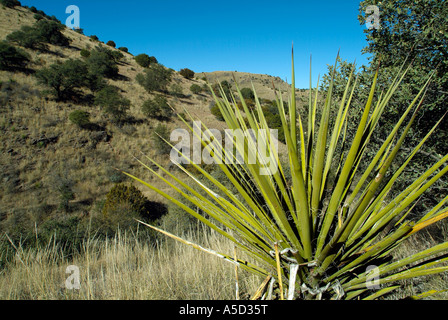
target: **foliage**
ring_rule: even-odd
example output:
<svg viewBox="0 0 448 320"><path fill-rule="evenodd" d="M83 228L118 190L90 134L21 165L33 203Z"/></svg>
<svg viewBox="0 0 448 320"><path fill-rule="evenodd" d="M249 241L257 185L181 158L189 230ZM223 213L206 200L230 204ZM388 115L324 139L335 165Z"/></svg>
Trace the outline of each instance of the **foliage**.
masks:
<svg viewBox="0 0 448 320"><path fill-rule="evenodd" d="M368 44L362 51L372 55L372 62L374 66L380 60L383 71L379 79L385 83L390 82L406 59L412 63L412 74L405 81L402 94L398 95L394 98L394 110L388 110L388 127L392 126L398 119L409 102L410 96L415 95L424 84L424 78L416 75L428 74L436 69L436 75L428 86L425 100L426 108L419 120L419 124L414 135L416 141L423 138L425 134L443 114L447 113L448 87L448 57L446 48L448 47L448 33L446 17L448 16L448 7L444 1L432 1L395 0L379 2L361 1L360 6L359 22L363 25L366 20L365 7L374 3L380 8L380 29L366 29L365 32ZM439 131L428 141L428 145L437 153L442 154L448 152L448 147L445 142L448 137L448 120L445 118ZM376 71L371 68L367 68L366 72L371 75Z"/></svg>
<svg viewBox="0 0 448 320"><path fill-rule="evenodd" d="M241 91L241 93L244 99L253 100L255 99L255 96L253 90L250 88L242 88Z"/></svg>
<svg viewBox="0 0 448 320"><path fill-rule="evenodd" d="M11 45L5 41L0 41L0 70L10 70L18 68L24 68L30 61L30 56L24 51Z"/></svg>
<svg viewBox="0 0 448 320"><path fill-rule="evenodd" d="M116 43L113 41L111 40L106 43L107 45L112 47L115 48L116 48Z"/></svg>
<svg viewBox="0 0 448 320"><path fill-rule="evenodd" d="M129 49L126 47L119 47L118 50L128 53L129 53Z"/></svg>
<svg viewBox="0 0 448 320"><path fill-rule="evenodd" d="M44 39L36 30L36 29L30 26L22 26L20 30L15 31L8 35L6 39L11 42L17 43L19 45L26 48L37 50L46 50L47 46L44 43Z"/></svg>
<svg viewBox="0 0 448 320"><path fill-rule="evenodd" d="M196 84L194 84L190 87L190 91L194 94L200 94L202 91L202 87Z"/></svg>
<svg viewBox="0 0 448 320"><path fill-rule="evenodd" d="M129 109L131 104L130 101L121 95L118 88L113 86L108 85L101 89L95 96L95 104L101 106L104 113L109 115L114 123L119 123L126 119L127 114L127 110Z"/></svg>
<svg viewBox="0 0 448 320"><path fill-rule="evenodd" d="M193 79L195 75L195 72L187 68L186 68L179 70L180 76L181 74L184 78L189 79Z"/></svg>
<svg viewBox="0 0 448 320"><path fill-rule="evenodd" d="M142 112L149 118L157 119L162 120L166 120L171 118L173 114L171 107L169 106L166 98L160 95L156 95L153 99L149 99L145 101L142 107Z"/></svg>
<svg viewBox="0 0 448 320"><path fill-rule="evenodd" d="M80 52L80 55L85 58L91 57L90 56L90 51L86 49L82 49Z"/></svg>
<svg viewBox="0 0 448 320"><path fill-rule="evenodd" d="M120 183L114 186L109 192L106 197L106 200L102 211L104 216L109 216L113 214L117 214L123 217L125 220L136 217L147 220L153 221L159 218L166 213L166 208L162 205L154 202L150 202L142 193L141 191L134 186Z"/></svg>
<svg viewBox="0 0 448 320"><path fill-rule="evenodd" d="M170 154L171 151L171 147L164 141L169 141L170 137L170 134L167 126L161 123L159 123L152 133L152 138L157 154L166 155Z"/></svg>
<svg viewBox="0 0 448 320"><path fill-rule="evenodd" d="M107 49L107 48L99 46L92 50L89 57L86 61L87 65L88 65L89 73L95 75L99 77L113 78L117 77L119 70L114 55L111 50Z"/></svg>
<svg viewBox="0 0 448 320"><path fill-rule="evenodd" d="M82 128L83 127L84 127L90 123L90 115L88 112L79 110L75 110L69 114L69 120L76 125Z"/></svg>
<svg viewBox="0 0 448 320"><path fill-rule="evenodd" d="M183 201L178 201L169 193L128 173L128 175L175 204L229 240L258 262L252 263L235 257L233 253L222 253L201 247L149 224L145 225L190 246L222 258L266 279L253 299L376 299L397 289L399 281L448 271L447 259L448 241L396 261L392 260L394 250L409 237L448 216L447 197L412 221L414 206L422 194L448 171L448 154L434 164L391 199L387 198L397 180L432 133L436 126L409 152L404 160L393 166L405 139L421 111L426 86L422 87L403 113L380 147L369 156L370 139L374 131L384 129L377 126L386 106L400 86L406 71L396 75L390 87L377 96L378 72L371 80L369 97L363 101L362 116L355 126L355 135L349 138L345 135L349 110L359 105L352 105L353 91L359 83L351 77L346 86L344 98L334 101L332 95L332 82L326 94L320 116L316 116L318 100L314 92L310 92L307 123L302 122L303 116L297 110L293 63L292 93L288 103L289 115L285 112L281 94L277 96L276 101L286 141L286 162L279 162L278 151L272 137L261 134L268 129L260 102L257 98L255 115L245 108L246 120L233 102L213 96L230 130L242 130L247 126L255 133L233 141L237 150L244 151L243 163L239 166L229 162L223 163L218 159L233 159L235 155L216 143L213 155L216 165L238 191L233 192L185 155L189 162L213 188L202 182L189 170L179 166L186 176L175 175L148 158L161 172L145 165L148 170L166 184ZM330 122L331 106L337 102L337 117ZM189 177L194 185L200 188L198 192L184 180ZM237 87L237 96L244 101L241 92ZM361 171L360 162L369 164ZM202 146L208 146L207 140L201 140ZM188 205L195 205L199 210L192 210ZM427 82L434 74L426 76ZM373 273L369 266L376 266ZM372 288L372 280L378 287ZM200 136L205 136L204 128Z"/></svg>
<svg viewBox="0 0 448 320"><path fill-rule="evenodd" d="M70 40L62 34L62 30L64 30L65 26L59 22L52 20L40 20L35 23L34 27L36 31L44 40L46 42L50 44L61 46L67 46L70 44Z"/></svg>
<svg viewBox="0 0 448 320"><path fill-rule="evenodd" d="M170 94L175 97L184 97L183 90L182 86L176 83L173 83L170 87Z"/></svg>
<svg viewBox="0 0 448 320"><path fill-rule="evenodd" d="M8 7L9 8L13 8L17 6L21 6L21 3L17 0L0 0L0 3L4 6Z"/></svg>
<svg viewBox="0 0 448 320"><path fill-rule="evenodd" d="M149 93L156 91L166 91L167 87L171 80L172 75L172 71L159 64L155 64L157 65L152 65L143 72L145 73L137 75L136 79L139 84Z"/></svg>
<svg viewBox="0 0 448 320"><path fill-rule="evenodd" d="M224 121L224 117L218 105L216 104L214 104L210 109L212 115L214 115L217 120L220 121Z"/></svg>
<svg viewBox="0 0 448 320"><path fill-rule="evenodd" d="M98 36L94 35L89 36L90 39L94 41L99 41L99 40Z"/></svg>
<svg viewBox="0 0 448 320"><path fill-rule="evenodd" d="M76 89L85 86L87 83L87 77L88 70L86 65L83 61L70 59L62 63L56 63L47 68L42 69L36 72L36 76L39 82L50 87L55 95L57 100L64 100L69 98L76 93Z"/></svg>
<svg viewBox="0 0 448 320"><path fill-rule="evenodd" d="M147 68L149 67L151 63L151 59L150 59L149 55L145 54L140 54L134 57L135 61L141 66L145 68Z"/></svg>

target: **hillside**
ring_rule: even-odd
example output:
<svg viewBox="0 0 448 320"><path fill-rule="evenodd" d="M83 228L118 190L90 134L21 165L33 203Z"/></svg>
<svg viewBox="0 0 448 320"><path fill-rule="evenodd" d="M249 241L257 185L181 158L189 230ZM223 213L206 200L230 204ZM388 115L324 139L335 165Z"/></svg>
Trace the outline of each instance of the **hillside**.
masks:
<svg viewBox="0 0 448 320"><path fill-rule="evenodd" d="M35 73L54 64L60 64L71 59L82 59L81 50L93 50L97 47L105 47L113 51L117 50L78 32L65 28L62 32L71 42L68 47L49 44L46 51L21 48L29 54L30 60L26 70L0 71L1 90L0 95L1 108L0 113L1 147L0 231L20 235L25 230L33 230L60 221L62 227L74 217L76 222L87 217L102 219L101 211L107 192L118 182L133 183L115 169L128 170L138 176L151 181L150 174L132 157L145 154L153 158L170 170L172 166L168 157L160 154L152 138L154 128L162 122L170 131L185 126L175 115L168 122L149 118L142 113L142 105L147 100L162 95L178 113L186 111L204 122L210 128L223 129L225 125L209 112L214 98L206 91L193 95L190 90L192 83L205 87L204 74L196 74L195 79L189 80L174 71L167 91L148 93L135 79L146 70L136 62L132 54L120 51L124 56L118 63L118 77L106 79L107 84L117 87L121 95L130 101L129 120L118 125L113 123L93 101L94 92L83 88L79 98L59 102L48 92L48 88L37 81ZM264 75L253 75L246 73L217 72L205 74L211 84L232 78L234 74L241 87L250 87L252 82L260 97L266 99L273 99L272 83L285 94L288 89L286 83L277 78ZM36 22L36 15L25 7L4 8L0 10L0 40L5 40L8 35L24 26L33 26ZM70 121L69 116L74 110L87 111L90 115L91 129L81 128ZM167 204L160 196L136 185L149 200ZM60 208L67 189L71 195L67 209Z"/></svg>

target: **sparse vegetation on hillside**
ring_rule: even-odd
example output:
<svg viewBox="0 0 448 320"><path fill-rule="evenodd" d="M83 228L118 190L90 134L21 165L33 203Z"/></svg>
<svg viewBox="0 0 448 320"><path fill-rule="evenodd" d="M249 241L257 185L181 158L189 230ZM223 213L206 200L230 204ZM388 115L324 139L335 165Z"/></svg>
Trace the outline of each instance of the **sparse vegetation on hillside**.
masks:
<svg viewBox="0 0 448 320"><path fill-rule="evenodd" d="M11 45L5 41L0 41L0 70L13 70L19 68L24 68L30 61L30 55L24 51Z"/></svg>
<svg viewBox="0 0 448 320"><path fill-rule="evenodd" d="M144 73L137 75L136 80L149 94L155 91L166 91L167 87L171 80L172 76L172 71L159 64L154 64L156 65L152 65L144 71Z"/></svg>

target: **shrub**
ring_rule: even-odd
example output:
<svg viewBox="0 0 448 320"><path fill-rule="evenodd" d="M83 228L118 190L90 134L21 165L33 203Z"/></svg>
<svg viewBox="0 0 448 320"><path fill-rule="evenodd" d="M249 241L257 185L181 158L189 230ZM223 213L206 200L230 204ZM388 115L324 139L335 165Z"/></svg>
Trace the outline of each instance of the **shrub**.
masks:
<svg viewBox="0 0 448 320"><path fill-rule="evenodd" d="M196 84L194 84L190 87L190 91L194 94L200 94L202 91L202 87Z"/></svg>
<svg viewBox="0 0 448 320"><path fill-rule="evenodd" d="M36 12L33 16L36 21L40 21L40 20L44 19L44 16L40 15L42 14L37 13Z"/></svg>
<svg viewBox="0 0 448 320"><path fill-rule="evenodd" d="M129 186L121 183L116 185L108 192L102 212L104 216L109 216L117 213L123 217L126 214L147 220L155 220L161 217L167 210L163 205L150 201L144 196L140 190L133 186ZM125 209L123 213L122 209Z"/></svg>
<svg viewBox="0 0 448 320"><path fill-rule="evenodd" d="M109 49L100 47L95 48L97 49L91 51L90 56L86 62L88 66L89 72L94 75L101 77L113 78L117 76L119 71L118 67L115 60L114 56Z"/></svg>
<svg viewBox="0 0 448 320"><path fill-rule="evenodd" d="M224 118L222 114L220 109L219 109L218 105L214 104L216 105L213 105L210 109L211 112L215 117L218 121L224 121Z"/></svg>
<svg viewBox="0 0 448 320"><path fill-rule="evenodd" d="M69 120L76 125L80 127L84 127L88 125L90 122L90 115L88 112L79 110L78 110L71 112L69 116Z"/></svg>
<svg viewBox="0 0 448 320"><path fill-rule="evenodd" d="M90 57L90 53L91 54L89 50L85 49L83 49L80 51L80 55L85 58L86 58Z"/></svg>
<svg viewBox="0 0 448 320"><path fill-rule="evenodd" d="M112 47L115 48L116 48L116 43L113 41L111 40L106 43L107 45Z"/></svg>
<svg viewBox="0 0 448 320"><path fill-rule="evenodd" d="M95 35L91 35L89 38L94 41L99 41L99 38Z"/></svg>
<svg viewBox="0 0 448 320"><path fill-rule="evenodd" d="M149 99L145 101L142 107L142 111L147 117L157 119L168 119L173 116L173 112L171 108L168 104L167 99L162 96L158 95L153 99Z"/></svg>
<svg viewBox="0 0 448 320"><path fill-rule="evenodd" d="M129 53L129 51L127 47L121 47L119 48L118 49L118 50L128 53Z"/></svg>
<svg viewBox="0 0 448 320"><path fill-rule="evenodd" d="M42 69L36 72L36 76L39 82L50 87L55 95L57 100L63 100L71 97L70 95L76 94L75 89L85 86L88 83L87 80L88 71L87 66L83 61L70 59L61 64L53 64L48 68Z"/></svg>
<svg viewBox="0 0 448 320"><path fill-rule="evenodd" d="M84 35L84 29L80 28L74 28L74 31L79 34Z"/></svg>
<svg viewBox="0 0 448 320"><path fill-rule="evenodd" d="M163 66L159 64L156 64L145 70L146 71L142 74L137 75L136 80L146 91L150 93L154 91L165 91L168 85L171 80L172 75L172 71L168 70Z"/></svg>
<svg viewBox="0 0 448 320"><path fill-rule="evenodd" d="M112 119L113 122L118 123L122 122L127 117L127 111L130 107L130 101L124 97L119 93L119 89L113 86L108 85L101 89L95 96L95 104L101 106L104 113L109 115Z"/></svg>
<svg viewBox="0 0 448 320"><path fill-rule="evenodd" d="M6 39L11 42L16 43L21 46L29 49L42 50L42 51L47 49L47 46L45 44L45 39L38 33L36 29L30 26L22 26L20 30L15 31L8 35Z"/></svg>
<svg viewBox="0 0 448 320"><path fill-rule="evenodd" d="M182 97L184 96L183 91L183 89L179 84L175 83L170 86L170 94L175 97Z"/></svg>
<svg viewBox="0 0 448 320"><path fill-rule="evenodd" d="M152 135L152 137L157 154L165 155L170 154L171 150L171 149L170 145L165 142L164 140L169 141L170 137L170 134L168 129L166 125L159 123L155 129Z"/></svg>
<svg viewBox="0 0 448 320"><path fill-rule="evenodd" d="M21 3L17 0L0 0L0 3L5 6L9 8L13 8L17 6L21 6Z"/></svg>
<svg viewBox="0 0 448 320"><path fill-rule="evenodd" d="M30 60L30 56L24 51L9 44L5 41L0 41L0 70L9 70L17 68L21 68L25 67Z"/></svg>
<svg viewBox="0 0 448 320"><path fill-rule="evenodd" d="M70 44L70 40L62 34L62 30L64 30L65 26L59 22L55 20L48 21L50 20L43 20L37 21L34 27L39 35L48 43L55 45L62 46L67 46Z"/></svg>
<svg viewBox="0 0 448 320"><path fill-rule="evenodd" d="M187 68L183 68L185 69L181 69L179 73L185 78L188 79L193 79L195 74L194 71L191 70Z"/></svg>
<svg viewBox="0 0 448 320"><path fill-rule="evenodd" d="M241 93L244 98L245 99L249 99L254 100L255 98L255 96L253 90L249 88L243 88L242 90L241 88Z"/></svg>
<svg viewBox="0 0 448 320"><path fill-rule="evenodd" d="M134 58L138 65L139 64L141 66L145 68L148 68L150 66L151 62L151 61L150 57L146 54L139 54Z"/></svg>

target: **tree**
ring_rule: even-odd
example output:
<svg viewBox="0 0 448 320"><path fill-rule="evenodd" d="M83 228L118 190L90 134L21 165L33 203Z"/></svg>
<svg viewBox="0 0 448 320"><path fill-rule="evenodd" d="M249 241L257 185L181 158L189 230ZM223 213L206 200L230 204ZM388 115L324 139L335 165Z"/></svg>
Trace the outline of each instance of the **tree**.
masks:
<svg viewBox="0 0 448 320"><path fill-rule="evenodd" d="M104 113L110 116L113 122L118 123L122 122L126 118L127 114L127 110L129 109L131 104L130 101L121 95L118 88L113 86L108 85L101 89L95 96L95 104L101 106Z"/></svg>
<svg viewBox="0 0 448 320"><path fill-rule="evenodd" d="M30 56L24 51L11 45L5 41L0 41L0 70L10 70L18 68L24 68L28 64L30 60Z"/></svg>
<svg viewBox="0 0 448 320"><path fill-rule="evenodd" d="M39 35L48 43L55 45L62 46L67 46L70 44L70 40L62 34L62 30L64 30L65 26L59 22L54 20L48 20L42 19L44 20L37 21L34 27Z"/></svg>
<svg viewBox="0 0 448 320"><path fill-rule="evenodd" d="M128 53L129 53L129 51L127 47L119 47L118 50Z"/></svg>
<svg viewBox="0 0 448 320"><path fill-rule="evenodd" d="M171 108L168 103L166 98L158 94L154 99L147 99L142 106L142 111L147 117L155 119L166 120L172 117L173 113Z"/></svg>
<svg viewBox="0 0 448 320"><path fill-rule="evenodd" d="M159 64L155 64L157 65L153 65L146 69L144 73L137 75L136 80L146 91L150 93L154 91L166 91L167 87L171 80L172 74L170 70Z"/></svg>
<svg viewBox="0 0 448 320"><path fill-rule="evenodd" d="M241 93L244 98L245 99L249 99L254 100L255 98L255 96L253 90L249 88L243 88L242 90L241 88Z"/></svg>
<svg viewBox="0 0 448 320"><path fill-rule="evenodd" d="M394 110L386 110L391 126L401 116L403 109L410 99L428 79L424 77L435 69L436 73L426 93L424 112L419 120L419 123L415 137L421 139L442 115L447 111L448 85L448 34L446 19L448 12L448 7L444 1L429 1L395 0L381 2L361 1L360 6L359 22L364 25L368 16L365 12L367 6L373 4L379 5L380 13L380 29L366 29L367 46L362 51L372 55L372 67L365 70L371 74L380 60L382 73L379 80L383 83L389 83L406 59L413 62L410 74L402 84L404 93L394 99ZM438 131L428 143L438 153L445 154L448 150L448 146L445 142L448 138L448 121L445 117Z"/></svg>
<svg viewBox="0 0 448 320"><path fill-rule="evenodd" d="M179 73L185 78L188 79L193 79L195 74L195 72L187 68L183 68L185 69L181 69Z"/></svg>
<svg viewBox="0 0 448 320"><path fill-rule="evenodd" d="M112 51L106 48L101 47L97 47L96 49L91 51L90 57L88 58L86 62L88 66L90 73L99 76L99 77L114 78L118 75L119 70L115 60L116 58L112 52Z"/></svg>
<svg viewBox="0 0 448 320"><path fill-rule="evenodd" d="M137 63L141 66L145 68L147 68L149 67L151 63L151 59L150 59L149 55L145 54L139 54L134 58Z"/></svg>
<svg viewBox="0 0 448 320"><path fill-rule="evenodd" d="M200 94L202 91L202 87L196 84L194 84L190 87L190 91L194 94Z"/></svg>
<svg viewBox="0 0 448 320"><path fill-rule="evenodd" d="M44 42L46 41L40 33L34 28L30 26L22 26L21 29L13 32L6 37L7 41L15 43L25 48L36 50L40 50L43 51L47 49L47 47Z"/></svg>
<svg viewBox="0 0 448 320"><path fill-rule="evenodd" d="M17 6L21 6L21 3L17 0L0 0L0 3L5 6L9 8L13 8Z"/></svg>
<svg viewBox="0 0 448 320"><path fill-rule="evenodd" d="M106 43L107 45L112 47L115 48L116 48L116 43L113 41L111 40Z"/></svg>
<svg viewBox="0 0 448 320"><path fill-rule="evenodd" d="M87 83L87 77L88 71L87 66L83 61L70 59L63 63L59 64L53 64L48 68L42 69L36 72L36 76L39 82L50 87L55 95L57 100L64 100L70 98L70 96L76 94L76 89L85 86Z"/></svg>

